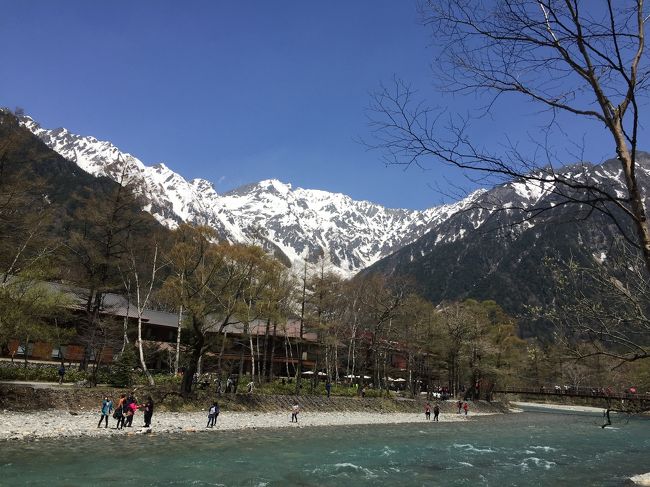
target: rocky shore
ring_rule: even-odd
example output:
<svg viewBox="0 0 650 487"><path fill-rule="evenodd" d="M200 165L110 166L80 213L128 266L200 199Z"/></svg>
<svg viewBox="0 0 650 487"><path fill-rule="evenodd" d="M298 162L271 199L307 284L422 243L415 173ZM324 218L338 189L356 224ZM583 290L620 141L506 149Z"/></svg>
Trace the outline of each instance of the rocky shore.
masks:
<svg viewBox="0 0 650 487"><path fill-rule="evenodd" d="M299 423L290 423L290 411L262 412L221 412L215 428L206 428L207 420L207 412L160 412L154 414L151 431L146 431L143 427L143 416L141 412L136 413L132 428L115 429L116 420L109 418L109 428L97 427L100 416L99 412L74 412L58 410L47 411L30 412L3 411L0 429L0 441L9 440L35 440L43 438L87 436L120 436L149 433L154 434L206 431L217 434L221 431L268 428L295 428L327 426L415 423L427 423L434 428L433 421L426 421L423 413L387 413L347 411L337 412L302 411L299 415ZM441 413L440 422L472 420L477 417L496 413L480 412L473 412L467 416L451 413Z"/></svg>

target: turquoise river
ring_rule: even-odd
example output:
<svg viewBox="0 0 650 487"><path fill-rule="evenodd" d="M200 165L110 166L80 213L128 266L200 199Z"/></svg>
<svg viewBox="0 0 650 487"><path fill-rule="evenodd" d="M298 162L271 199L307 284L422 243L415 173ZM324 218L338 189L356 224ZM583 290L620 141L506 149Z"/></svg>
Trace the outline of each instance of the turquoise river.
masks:
<svg viewBox="0 0 650 487"><path fill-rule="evenodd" d="M551 485L556 486L607 486L630 485L629 477L650 471L650 419L613 417L613 428L600 429L601 416L596 413L544 411L533 408L521 413L477 418L466 422L421 423L402 425L298 428L179 434L175 435L141 435L95 438L65 438L24 443L0 442L0 485L69 486L102 485L131 486L184 485L265 486L388 486L478 485L509 486Z"/></svg>

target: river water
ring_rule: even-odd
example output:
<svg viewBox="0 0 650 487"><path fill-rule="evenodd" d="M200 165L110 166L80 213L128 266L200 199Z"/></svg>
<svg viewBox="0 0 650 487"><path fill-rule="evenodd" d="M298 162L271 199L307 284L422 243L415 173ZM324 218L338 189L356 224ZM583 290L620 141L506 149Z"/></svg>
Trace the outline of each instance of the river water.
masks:
<svg viewBox="0 0 650 487"><path fill-rule="evenodd" d="M600 414L549 412L531 409L523 413L476 418L472 421L381 426L361 426L180 434L176 436L141 435L114 437L49 440L28 443L0 442L0 485L71 486L96 485L142 486L165 485L282 486L358 486L509 485L604 486L630 485L629 476L650 471L650 420L613 416L613 428L600 429Z"/></svg>

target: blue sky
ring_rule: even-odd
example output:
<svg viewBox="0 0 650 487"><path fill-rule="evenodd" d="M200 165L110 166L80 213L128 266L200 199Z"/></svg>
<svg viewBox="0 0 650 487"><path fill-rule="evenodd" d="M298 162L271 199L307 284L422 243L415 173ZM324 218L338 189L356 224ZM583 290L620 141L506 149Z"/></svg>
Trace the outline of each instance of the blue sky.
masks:
<svg viewBox="0 0 650 487"><path fill-rule="evenodd" d="M369 93L397 75L411 83L434 104L463 114L481 102L473 97L447 98L433 91L430 65L435 58L437 41L419 22L414 0L252 1L155 1L65 2L0 0L3 48L0 52L0 106L22 107L46 128L64 126L74 132L106 139L150 164L163 162L187 178L203 177L214 182L219 193L261 179L276 178L300 187L340 192L392 207L426 208L448 200L447 182L473 189L457 173L435 166L428 171L383 166L379 153L369 152L355 140L369 135L364 109L369 105ZM497 146L507 136L524 144L544 120L534 107L508 98L492 118L478 123L473 132L480 143ZM600 128L573 124L562 145L587 133L588 157L597 162L613 155ZM440 185L442 192L430 188Z"/></svg>

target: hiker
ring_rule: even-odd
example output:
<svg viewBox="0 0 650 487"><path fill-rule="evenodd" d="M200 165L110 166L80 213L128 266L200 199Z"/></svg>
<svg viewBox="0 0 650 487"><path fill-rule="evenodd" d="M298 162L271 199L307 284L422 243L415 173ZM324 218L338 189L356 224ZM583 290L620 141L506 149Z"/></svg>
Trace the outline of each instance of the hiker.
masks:
<svg viewBox="0 0 650 487"><path fill-rule="evenodd" d="M101 412L101 416L97 427L100 428L103 420L105 423L105 428L109 427L108 426L108 422L109 416L113 410L113 404L109 397L105 397L102 403Z"/></svg>
<svg viewBox="0 0 650 487"><path fill-rule="evenodd" d="M463 408L465 416L467 416L468 412L469 406L467 402L466 401L463 405Z"/></svg>
<svg viewBox="0 0 650 487"><path fill-rule="evenodd" d="M458 414L461 414L461 411L463 406L463 402L460 400L458 400L457 404L458 410Z"/></svg>
<svg viewBox="0 0 650 487"><path fill-rule="evenodd" d="M209 409L208 419L208 423L206 427L211 428L216 424L216 421L220 411L219 406L217 402L214 402L212 406Z"/></svg>
<svg viewBox="0 0 650 487"><path fill-rule="evenodd" d="M429 402L428 401L425 405L425 418L426 420L430 420L431 412L431 406Z"/></svg>
<svg viewBox="0 0 650 487"><path fill-rule="evenodd" d="M149 394L145 403L139 407L144 410L144 427L149 428L151 424L151 421L154 409L154 403L151 396Z"/></svg>
<svg viewBox="0 0 650 487"><path fill-rule="evenodd" d="M298 415L300 411L300 407L297 401L296 401L292 407L291 420L291 422L298 422Z"/></svg>
<svg viewBox="0 0 650 487"><path fill-rule="evenodd" d="M61 365L58 370L59 382L59 384L62 384L64 379L64 376L66 371L64 363L62 361Z"/></svg>
<svg viewBox="0 0 650 487"><path fill-rule="evenodd" d="M329 380L328 380L325 386L326 390L327 398L329 398L331 393L331 384Z"/></svg>
<svg viewBox="0 0 650 487"><path fill-rule="evenodd" d="M439 417L440 409L438 404L437 403L434 407L433 411L434 413L434 421L438 422L439 421Z"/></svg>
<svg viewBox="0 0 650 487"><path fill-rule="evenodd" d="M117 420L116 429L122 429L124 426L125 419L126 395L122 393L119 399L114 411L113 418Z"/></svg>

